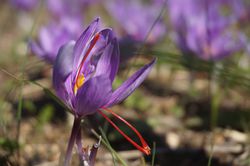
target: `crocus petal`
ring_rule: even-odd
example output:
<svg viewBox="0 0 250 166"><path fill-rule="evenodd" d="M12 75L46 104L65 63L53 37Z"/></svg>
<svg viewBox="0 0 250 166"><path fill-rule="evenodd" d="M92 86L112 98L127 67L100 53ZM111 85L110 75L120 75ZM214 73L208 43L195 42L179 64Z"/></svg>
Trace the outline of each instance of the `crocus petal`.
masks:
<svg viewBox="0 0 250 166"><path fill-rule="evenodd" d="M96 66L96 63L99 59L100 58L99 55L102 54L107 45L111 42L114 37L113 38L113 34L111 30L112 29L104 29L99 32L98 31L99 37L97 41L93 40L90 43L89 41L89 45L93 44L94 41L95 43L89 54L89 56L87 57L83 66L83 71L88 70L89 64ZM84 47L88 47L90 46L86 46Z"/></svg>
<svg viewBox="0 0 250 166"><path fill-rule="evenodd" d="M74 84L76 80L74 79L78 78L76 76L80 69L84 73L86 81L90 76L90 75L94 70L95 72L95 68L99 60L108 44L109 44L113 41L114 37L114 36L111 29L104 29L92 35L96 37L92 37L90 41L87 41L87 45L85 45L85 49L83 52L83 54L79 60L81 63L83 62L85 63L81 64L77 67L74 68L71 76ZM82 67L79 66L83 65Z"/></svg>
<svg viewBox="0 0 250 166"><path fill-rule="evenodd" d="M72 72L73 56L73 50L75 43L74 41L71 41L61 47L56 58L56 60L53 69L53 85L59 97L60 97L65 101L67 97L66 98L66 93L65 82L67 78L70 74Z"/></svg>
<svg viewBox="0 0 250 166"><path fill-rule="evenodd" d="M54 26L52 26L44 27L46 26L42 27L39 33L39 37L40 41L39 41L41 45L41 47L45 49L47 53L48 52L52 52L54 45L53 46L53 42L52 38L53 39L51 36L55 34L55 30L56 30Z"/></svg>
<svg viewBox="0 0 250 166"><path fill-rule="evenodd" d="M108 29L104 29L99 32L98 31L99 37L99 39L97 41L90 54L100 54L98 53L103 52L104 48L114 39L114 36L112 30L107 28ZM88 57L91 58L91 56Z"/></svg>
<svg viewBox="0 0 250 166"><path fill-rule="evenodd" d="M97 65L96 70L96 76L100 75L107 74L111 81L112 83L117 73L119 65L119 52L118 43L116 39L113 39L113 40L105 49L102 56L100 58Z"/></svg>
<svg viewBox="0 0 250 166"><path fill-rule="evenodd" d="M84 52L85 52L86 46L87 43L95 32L98 26L99 20L99 18L98 18L94 20L86 29L82 34L78 40L77 41L75 45L74 52L74 66L78 66L81 61L79 60Z"/></svg>
<svg viewBox="0 0 250 166"><path fill-rule="evenodd" d="M29 43L29 47L32 53L33 53L39 56L39 57L44 59L45 58L47 57L45 56L44 55L46 54L42 48L38 45L39 44L34 41L30 41Z"/></svg>
<svg viewBox="0 0 250 166"><path fill-rule="evenodd" d="M76 105L77 111L76 109L76 114L80 117L91 114L95 113L98 109L99 108L105 104L109 99L112 93L112 88L111 84L110 79L105 76L107 75L104 75L100 76L94 77L90 79L85 83L83 85L78 91L76 97Z"/></svg>
<svg viewBox="0 0 250 166"><path fill-rule="evenodd" d="M145 41L150 43L155 42L159 39L164 35L166 31L166 27L165 26L161 20L158 20L154 25L154 29L150 30L150 28L154 22L154 21L157 17L158 13L158 11L161 7L159 5L152 3L141 3L141 1L131 0L112 0L108 2L110 3L105 3L104 7L105 6L110 14L121 26L122 30L119 34L123 35L125 31L125 33L136 41L140 42L144 41L146 36L147 36L148 34L149 40ZM150 35L147 33L151 30Z"/></svg>
<svg viewBox="0 0 250 166"><path fill-rule="evenodd" d="M109 101L105 106L105 107L109 107L122 101L130 95L144 80L152 68L154 64L156 61L156 59L155 59L151 61L151 62L140 69L135 73L128 79L117 89L114 92L111 97Z"/></svg>

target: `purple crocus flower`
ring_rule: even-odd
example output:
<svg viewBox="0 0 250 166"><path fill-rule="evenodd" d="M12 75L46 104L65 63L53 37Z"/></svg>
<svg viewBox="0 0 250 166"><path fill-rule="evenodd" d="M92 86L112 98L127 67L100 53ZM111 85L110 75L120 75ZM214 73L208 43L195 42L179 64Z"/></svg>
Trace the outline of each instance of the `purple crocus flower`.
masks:
<svg viewBox="0 0 250 166"><path fill-rule="evenodd" d="M155 24L151 32L150 31L151 28L153 24L157 18L162 7L159 3L154 3L144 4L138 1L130 0L125 0L127 1L121 0L111 0L113 1L108 1L105 5L108 11L111 15L121 26L122 30L121 35L122 33L122 36L130 36L136 41L140 42L144 41L148 34L149 34L148 38L146 42L150 43L154 43L163 37L166 32L166 27L164 23L160 20Z"/></svg>
<svg viewBox="0 0 250 166"><path fill-rule="evenodd" d="M22 9L28 11L34 9L38 4L39 0L10 0L11 4L15 7L19 9Z"/></svg>
<svg viewBox="0 0 250 166"><path fill-rule="evenodd" d="M228 56L241 49L245 48L245 36L241 33L237 31L233 31L229 27L235 23L235 12L223 14L223 6L226 1L232 1L230 0L184 0L186 1L178 0L169 0L168 7L169 5L170 18L174 28L175 34L175 40L177 44L180 48L185 54L194 54L205 60L213 60L220 59L224 57Z"/></svg>
<svg viewBox="0 0 250 166"><path fill-rule="evenodd" d="M114 80L118 70L119 64L119 53L118 42L111 29L105 29L97 31L99 19L95 19L87 28L76 42L74 41L69 42L60 48L53 69L53 85L57 94L61 99L70 109L75 117L74 123L66 155L65 165L68 165L71 157L71 153L75 140L79 143L79 137L77 137L80 130L79 127L81 118L94 113L98 112L105 118L129 141L141 151L147 154L150 154L150 149L138 131L126 121L109 109L108 108L120 102L129 96L142 82L148 74L156 60L154 60L140 69L135 73L118 88L114 92L112 89L112 83ZM142 146L139 146L124 133L102 112L105 110L109 112L129 126L137 134L141 141Z"/></svg>
<svg viewBox="0 0 250 166"><path fill-rule="evenodd" d="M81 19L77 17L62 17L59 22L52 22L48 25L43 27L40 29L37 42L32 41L30 44L32 52L34 52L36 55L52 64L54 63L58 51L61 46L71 40L73 40L77 38L77 36L79 36L81 32Z"/></svg>

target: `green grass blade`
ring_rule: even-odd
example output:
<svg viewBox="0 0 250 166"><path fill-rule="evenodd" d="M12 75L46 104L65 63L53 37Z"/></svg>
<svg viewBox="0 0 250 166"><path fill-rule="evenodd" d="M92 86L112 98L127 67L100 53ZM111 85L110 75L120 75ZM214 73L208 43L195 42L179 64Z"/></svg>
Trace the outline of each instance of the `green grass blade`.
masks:
<svg viewBox="0 0 250 166"><path fill-rule="evenodd" d="M103 138L108 145L110 148L111 146L104 131L100 126L99 129L101 133ZM114 166L116 166L116 161L114 160L118 160L117 159L113 152L111 152L112 157Z"/></svg>
<svg viewBox="0 0 250 166"><path fill-rule="evenodd" d="M154 166L155 162L156 148L156 143L154 141L153 144L152 157L151 166Z"/></svg>
<svg viewBox="0 0 250 166"><path fill-rule="evenodd" d="M103 139L101 140L103 144L107 147L110 152L114 154L117 159L120 163L120 164L124 166L128 166L126 163L114 149L110 146L109 147L109 143L107 142ZM90 131L97 137L95 138L99 138L99 135L95 132L97 131L92 130Z"/></svg>

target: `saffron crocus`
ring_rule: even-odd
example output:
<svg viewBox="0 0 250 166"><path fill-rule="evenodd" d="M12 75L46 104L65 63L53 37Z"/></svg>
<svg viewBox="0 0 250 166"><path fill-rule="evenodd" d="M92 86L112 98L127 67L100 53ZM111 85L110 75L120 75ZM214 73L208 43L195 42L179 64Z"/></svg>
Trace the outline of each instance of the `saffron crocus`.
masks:
<svg viewBox="0 0 250 166"><path fill-rule="evenodd" d="M31 49L35 54L36 55L41 58L52 64L53 64L56 58L57 53L60 47L66 43L71 40L74 40L80 35L81 31L81 21L80 17L69 17L63 16L65 17L60 18L59 24L58 22L52 22L48 25L41 28L39 32L38 38L36 42L34 41L30 42Z"/></svg>
<svg viewBox="0 0 250 166"><path fill-rule="evenodd" d="M229 13L224 13L223 9L225 2L232 0L184 0L186 1L178 0L170 0L168 4L170 14L170 18L175 32L175 41L184 54L193 54L205 60L215 60L223 58L228 56L244 48L245 48L245 36L241 32L230 29L234 24L233 18L235 18L235 12ZM229 6L229 7L233 8L233 6Z"/></svg>
<svg viewBox="0 0 250 166"><path fill-rule="evenodd" d="M143 4L143 3L139 1L129 0L126 1L122 0L111 0L113 1L108 1L105 5L108 11L115 20L121 25L121 35L124 36L128 36L132 37L135 41L140 42L142 42L148 37L146 41L147 43L151 44L156 42L164 36L166 32L166 26L161 19L155 24L154 23L158 17L160 13L162 6L161 7L159 3L153 3ZM153 25L154 24L152 31L151 28Z"/></svg>
<svg viewBox="0 0 250 166"><path fill-rule="evenodd" d="M126 121L109 109L108 108L120 102L126 98L140 85L147 75L155 62L155 60L141 68L135 73L118 88L113 91L112 88L112 82L114 81L119 65L119 53L118 42L111 29L105 29L97 31L99 19L95 19L87 28L76 42L74 41L69 42L60 48L53 69L53 85L58 95L70 109L75 118L75 119L68 147L66 154L65 165L69 163L74 142L79 142L79 137L78 137L80 130L80 120L87 115L98 113L102 115L106 119L130 142L141 151L147 154L150 154L150 149L142 137L136 129ZM103 111L107 111L129 126L138 136L142 145L136 143L118 128L106 115Z"/></svg>

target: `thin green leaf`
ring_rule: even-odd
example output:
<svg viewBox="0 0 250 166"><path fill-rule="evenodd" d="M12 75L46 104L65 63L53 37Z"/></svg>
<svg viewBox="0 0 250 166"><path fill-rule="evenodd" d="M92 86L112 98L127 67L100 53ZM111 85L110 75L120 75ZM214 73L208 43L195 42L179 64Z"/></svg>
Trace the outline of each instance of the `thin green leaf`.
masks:
<svg viewBox="0 0 250 166"><path fill-rule="evenodd" d="M107 142L108 146L111 147L111 144L110 144L104 131L100 126L99 129L102 135L103 139L105 139L105 142ZM117 159L112 151L111 152L111 153L113 161L114 166L116 166L116 164L115 160L117 160Z"/></svg>
<svg viewBox="0 0 250 166"><path fill-rule="evenodd" d="M127 166L126 162L122 159L118 153L116 153L116 151L110 146L109 145L103 138L102 140L101 140L104 145L108 148L110 152L114 154L117 159L120 163L121 165L126 166ZM97 132L92 129L91 132L97 137L95 138L99 138L99 135L96 133Z"/></svg>
<svg viewBox="0 0 250 166"><path fill-rule="evenodd" d="M153 144L152 157L151 166L154 166L155 162L156 148L156 143L154 141Z"/></svg>

